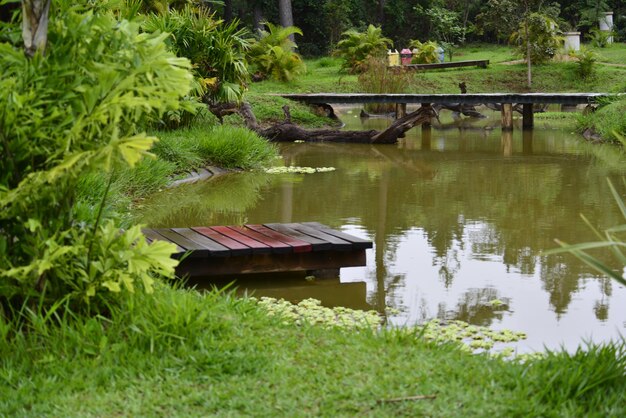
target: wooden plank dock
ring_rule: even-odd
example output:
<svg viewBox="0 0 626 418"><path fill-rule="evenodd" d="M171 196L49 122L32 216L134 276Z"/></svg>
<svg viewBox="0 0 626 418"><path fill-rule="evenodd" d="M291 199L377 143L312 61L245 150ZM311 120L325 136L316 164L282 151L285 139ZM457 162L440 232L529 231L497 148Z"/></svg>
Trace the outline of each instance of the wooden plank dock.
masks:
<svg viewBox="0 0 626 418"><path fill-rule="evenodd" d="M450 68L470 67L474 66L482 68L486 68L489 64L489 60L463 60L465 61L444 62L440 63L420 64L411 64L392 68L405 68L417 70L443 69Z"/></svg>
<svg viewBox="0 0 626 418"><path fill-rule="evenodd" d="M525 129L534 126L533 106L537 104L559 104L572 105L585 104L589 105L598 103L604 98L623 97L626 93L591 93L483 93L461 94L396 94L374 93L341 93L273 94L289 99L309 104L333 104L396 103L396 116L405 115L407 104L419 104L423 107L435 104L459 104L463 105L502 104L502 130L513 130L513 115L512 108L513 104L521 104L523 108L523 125Z"/></svg>
<svg viewBox="0 0 626 418"><path fill-rule="evenodd" d="M315 222L285 223L252 224L240 226L215 226L207 227L143 229L144 236L149 240L162 240L173 243L178 247L174 257L182 259L176 271L178 276L199 277L230 276L257 273L287 272L325 270L337 270L343 267L365 266L365 250L372 247L372 242L332 229L325 225Z"/></svg>

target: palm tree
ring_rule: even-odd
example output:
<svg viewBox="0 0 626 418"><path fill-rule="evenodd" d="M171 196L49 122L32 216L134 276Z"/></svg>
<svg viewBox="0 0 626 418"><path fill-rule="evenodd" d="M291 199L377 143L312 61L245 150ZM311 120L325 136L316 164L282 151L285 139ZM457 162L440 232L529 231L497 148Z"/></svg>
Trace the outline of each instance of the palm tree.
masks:
<svg viewBox="0 0 626 418"><path fill-rule="evenodd" d="M267 30L261 30L259 39L253 43L248 53L249 61L255 65L264 77L271 77L278 80L285 81L289 81L296 75L304 71L305 69L304 63L299 55L293 51L298 47L292 39L294 34L302 35L302 31L298 28L293 26L283 27L266 22Z"/></svg>
<svg viewBox="0 0 626 418"><path fill-rule="evenodd" d="M349 72L359 72L363 70L365 62L369 57L376 56L382 56L388 48L393 45L393 41L383 36L381 28L370 24L365 32L359 32L353 29L347 31L342 34L343 39L338 42L335 54L344 58L344 63L341 69L348 69Z"/></svg>

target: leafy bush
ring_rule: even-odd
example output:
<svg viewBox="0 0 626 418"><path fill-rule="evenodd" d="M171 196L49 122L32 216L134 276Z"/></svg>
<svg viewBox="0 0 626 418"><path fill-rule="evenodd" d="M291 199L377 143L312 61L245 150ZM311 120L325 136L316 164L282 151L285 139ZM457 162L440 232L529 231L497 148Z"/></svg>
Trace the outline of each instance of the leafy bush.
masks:
<svg viewBox="0 0 626 418"><path fill-rule="evenodd" d="M172 275L176 262L168 257L174 250L170 244L155 242L148 246L137 227L121 233L111 221L104 221L103 203L112 182L105 187L102 200L89 219L79 219L74 208L77 187L82 177L91 172L108 172L128 166L133 167L145 155L156 139L140 132L141 127L161 116L164 111L177 109L181 97L189 92L192 77L188 60L177 58L166 49L165 34L140 34L138 25L127 21L118 22L111 16L99 16L73 8L58 10L59 15L50 19L48 45L45 57L38 53L31 59L27 58L21 48L5 43L0 44L0 141L3 149L0 158L0 305L20 306L25 299L37 295L46 307L64 300L77 308L96 311L107 309L121 291L132 291L138 288L151 291L152 274Z"/></svg>
<svg viewBox="0 0 626 418"><path fill-rule="evenodd" d="M342 38L338 43L334 54L343 58L344 62L341 68L351 73L356 73L364 71L366 62L370 57L384 57L387 49L393 45L393 41L389 38L383 37L381 28L370 24L365 32L360 32L353 29L347 31L342 34Z"/></svg>
<svg viewBox="0 0 626 418"><path fill-rule="evenodd" d="M589 34L587 36L590 41L591 45L597 48L606 48L610 44L609 41L612 36L614 36L614 33L609 31L602 31L596 28L590 30Z"/></svg>
<svg viewBox="0 0 626 418"><path fill-rule="evenodd" d="M435 63L439 62L439 57L438 50L439 46L434 41L428 41L423 43L418 40L410 40L410 48L414 51L411 62L417 64L426 64Z"/></svg>
<svg viewBox="0 0 626 418"><path fill-rule="evenodd" d="M271 78L278 81L291 81L296 76L305 72L306 67L300 55L294 52L297 46L289 37L295 34L302 35L301 29L294 27L282 27L266 22L267 30L261 30L259 39L253 42L248 54L249 59L252 65L254 65L259 74L259 78Z"/></svg>
<svg viewBox="0 0 626 418"><path fill-rule="evenodd" d="M583 79L588 79L592 78L595 74L596 70L596 64L598 57L596 53L591 50L581 46L580 51L571 51L570 55L577 59L578 66L577 71L578 75Z"/></svg>
<svg viewBox="0 0 626 418"><path fill-rule="evenodd" d="M164 14L150 14L142 25L142 29L151 33L168 33L172 35L166 40L170 48L178 57L185 57L192 61L194 72L198 80L198 93L204 97L205 101L240 101L249 77L245 55L250 45L250 34L245 28L239 28L239 22L235 21L228 23L215 19L213 14L205 9L187 6L180 10L172 10Z"/></svg>
<svg viewBox="0 0 626 418"><path fill-rule="evenodd" d="M513 33L510 38L510 43L515 45L519 54L527 59L528 52L527 47L527 39L530 44L530 58L532 62L537 64L547 62L555 56L559 49L563 39L559 35L556 22L551 18L545 15L538 13L531 13L527 19L522 19L518 31Z"/></svg>

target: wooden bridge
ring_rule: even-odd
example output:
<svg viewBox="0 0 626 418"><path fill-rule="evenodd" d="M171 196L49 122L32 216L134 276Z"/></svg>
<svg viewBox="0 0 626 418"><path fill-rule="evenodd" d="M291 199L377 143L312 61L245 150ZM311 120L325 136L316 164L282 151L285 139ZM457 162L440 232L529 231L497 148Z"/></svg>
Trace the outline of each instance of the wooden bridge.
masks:
<svg viewBox="0 0 626 418"><path fill-rule="evenodd" d="M314 93L312 94L277 94L281 97L310 104L331 104L396 103L397 115L405 115L407 104L420 104L424 106L430 106L434 104L464 104L469 105L492 104L502 104L502 128L506 130L512 129L513 104L523 104L523 127L532 127L534 123L533 112L533 104L559 104L574 105L583 104L592 105L604 98L615 97L624 94L596 93L485 93L463 94L382 94L360 93Z"/></svg>
<svg viewBox="0 0 626 418"><path fill-rule="evenodd" d="M452 68L469 67L476 66L482 68L486 68L489 64L489 60L463 60L465 61L443 62L439 63L423 64L413 64L391 67L392 68L404 68L418 70L443 69Z"/></svg>
<svg viewBox="0 0 626 418"><path fill-rule="evenodd" d="M366 264L365 249L372 248L372 242L335 230L317 222L273 224L272 223L260 225L195 227L191 228L175 228L143 229L144 236L149 240L162 240L173 243L178 247L174 256L182 260L175 271L178 276L201 277L224 277L254 273L264 273L327 270L337 272L342 267L362 266Z"/></svg>

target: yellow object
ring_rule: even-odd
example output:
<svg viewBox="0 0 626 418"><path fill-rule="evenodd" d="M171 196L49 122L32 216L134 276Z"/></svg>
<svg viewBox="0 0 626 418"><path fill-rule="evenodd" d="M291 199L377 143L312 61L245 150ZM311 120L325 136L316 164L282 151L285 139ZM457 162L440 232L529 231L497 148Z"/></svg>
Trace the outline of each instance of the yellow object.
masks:
<svg viewBox="0 0 626 418"><path fill-rule="evenodd" d="M392 51L388 49L388 65L391 66L400 66L401 64L400 53L396 50Z"/></svg>

